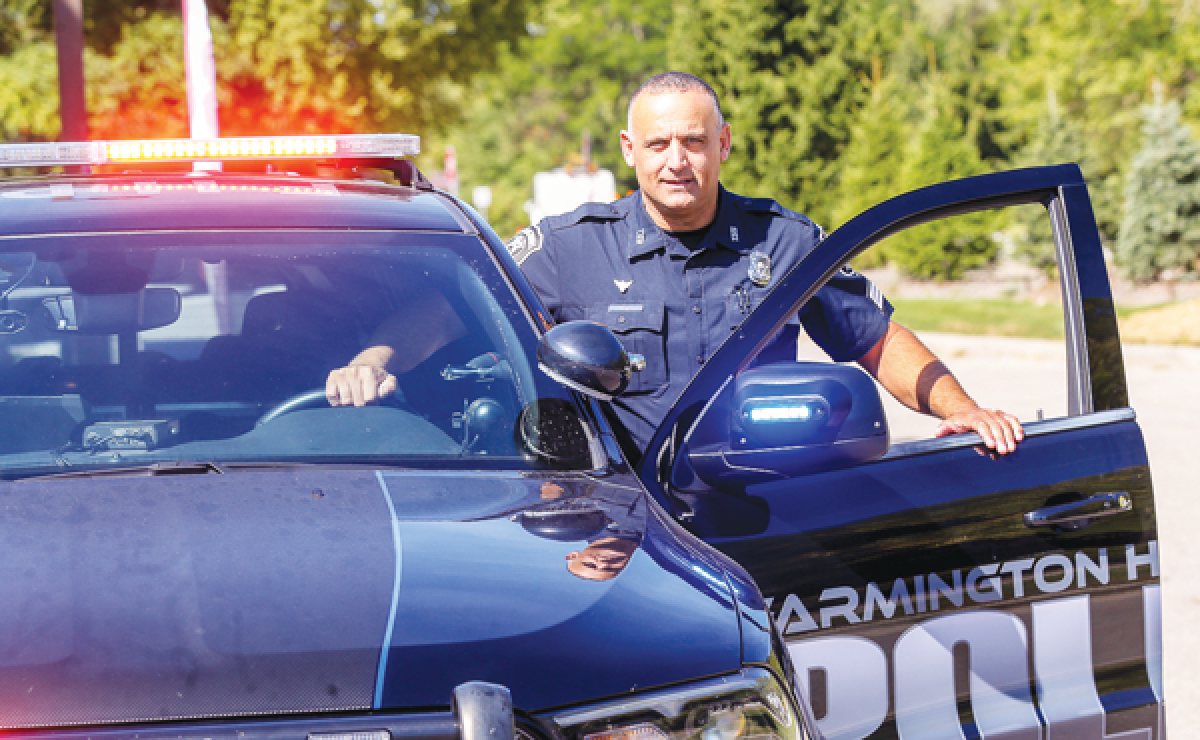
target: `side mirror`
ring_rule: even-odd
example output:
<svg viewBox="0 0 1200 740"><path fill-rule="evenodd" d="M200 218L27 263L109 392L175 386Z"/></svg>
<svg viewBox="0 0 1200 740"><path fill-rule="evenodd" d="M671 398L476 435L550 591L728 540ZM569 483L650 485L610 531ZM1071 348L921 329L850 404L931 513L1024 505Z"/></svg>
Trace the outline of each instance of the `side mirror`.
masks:
<svg viewBox="0 0 1200 740"><path fill-rule="evenodd" d="M552 327L540 340L537 352L540 369L556 381L587 395L607 401L617 397L628 387L632 372L641 369L645 363L641 356L627 354L617 337L603 325L588 321L572 321Z"/></svg>
<svg viewBox="0 0 1200 740"><path fill-rule="evenodd" d="M855 367L825 363L781 363L744 371L698 423L688 443L688 462L697 476L710 485L742 485L854 465L876 459L888 451L889 439L885 414L875 383L866 373Z"/></svg>

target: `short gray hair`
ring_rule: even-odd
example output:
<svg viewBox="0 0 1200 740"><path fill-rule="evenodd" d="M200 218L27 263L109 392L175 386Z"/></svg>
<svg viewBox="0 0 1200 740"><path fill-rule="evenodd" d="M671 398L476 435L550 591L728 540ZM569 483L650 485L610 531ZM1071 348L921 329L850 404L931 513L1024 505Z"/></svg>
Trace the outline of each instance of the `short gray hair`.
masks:
<svg viewBox="0 0 1200 740"><path fill-rule="evenodd" d="M643 94L679 93L694 91L702 91L712 99L717 115L719 126L725 124L718 96L714 89L702 79L696 76L686 73L674 71L668 71L653 76L641 84L631 97L627 111L627 124L629 132L633 130L632 117L632 109L636 100Z"/></svg>

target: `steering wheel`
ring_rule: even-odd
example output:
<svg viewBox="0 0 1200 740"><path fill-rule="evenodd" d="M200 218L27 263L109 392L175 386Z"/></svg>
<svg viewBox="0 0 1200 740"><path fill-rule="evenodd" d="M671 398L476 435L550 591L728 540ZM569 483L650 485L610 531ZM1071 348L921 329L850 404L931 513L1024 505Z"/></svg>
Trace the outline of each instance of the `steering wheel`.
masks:
<svg viewBox="0 0 1200 740"><path fill-rule="evenodd" d="M270 409L256 421L255 428L260 427L286 414L307 409L330 407L325 387L321 387L300 393L286 399ZM378 404L412 412L401 390L397 388L395 392L379 399Z"/></svg>

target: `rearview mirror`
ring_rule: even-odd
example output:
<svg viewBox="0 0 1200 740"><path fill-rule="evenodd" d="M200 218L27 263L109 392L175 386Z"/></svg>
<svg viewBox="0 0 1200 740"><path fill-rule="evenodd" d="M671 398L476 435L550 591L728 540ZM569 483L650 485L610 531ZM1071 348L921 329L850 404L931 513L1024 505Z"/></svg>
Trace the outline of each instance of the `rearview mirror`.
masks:
<svg viewBox="0 0 1200 740"><path fill-rule="evenodd" d="M878 458L888 450L889 438L883 407L875 382L857 367L827 363L781 363L744 371L706 412L688 441L688 461L696 475L710 485L747 484L853 465Z"/></svg>
<svg viewBox="0 0 1200 740"><path fill-rule="evenodd" d="M146 288L132 293L92 294L76 293L47 297L42 302L54 330L78 332L84 334L118 334L150 330L165 327L177 321L181 312L182 300L179 292L172 288Z"/></svg>

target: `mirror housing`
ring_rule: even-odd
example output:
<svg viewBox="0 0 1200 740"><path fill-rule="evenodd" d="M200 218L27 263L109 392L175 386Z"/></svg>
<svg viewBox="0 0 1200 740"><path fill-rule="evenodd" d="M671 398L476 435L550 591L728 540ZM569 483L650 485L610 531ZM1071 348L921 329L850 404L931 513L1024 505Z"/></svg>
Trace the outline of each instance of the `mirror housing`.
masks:
<svg viewBox="0 0 1200 740"><path fill-rule="evenodd" d="M620 395L628 386L633 370L631 359L616 336L603 325L588 321L573 321L553 326L540 340L537 352L540 369L557 382L594 398L609 401Z"/></svg>
<svg viewBox="0 0 1200 740"><path fill-rule="evenodd" d="M182 298L179 292L171 287L143 288L133 293L95 294L74 293L47 297L42 302L51 327L57 331L69 331L94 335L117 334L144 331L165 327L177 321L181 315Z"/></svg>
<svg viewBox="0 0 1200 740"><path fill-rule="evenodd" d="M688 440L688 462L697 476L709 485L741 485L780 479L863 463L880 457L888 450L889 436L883 406L874 380L857 367L827 363L780 363L743 371L708 410Z"/></svg>

